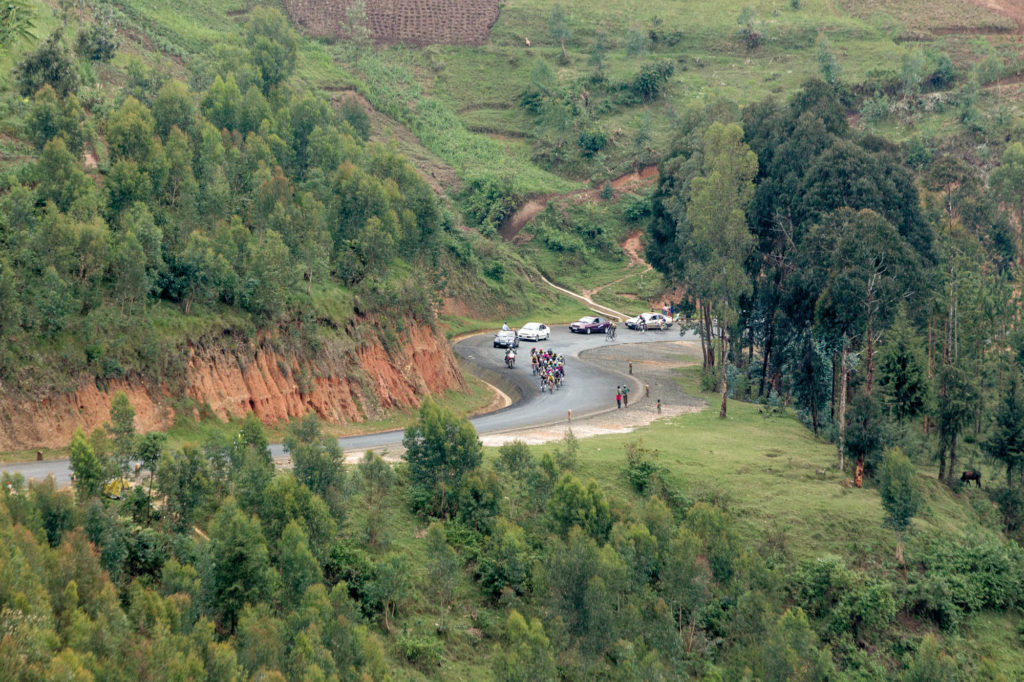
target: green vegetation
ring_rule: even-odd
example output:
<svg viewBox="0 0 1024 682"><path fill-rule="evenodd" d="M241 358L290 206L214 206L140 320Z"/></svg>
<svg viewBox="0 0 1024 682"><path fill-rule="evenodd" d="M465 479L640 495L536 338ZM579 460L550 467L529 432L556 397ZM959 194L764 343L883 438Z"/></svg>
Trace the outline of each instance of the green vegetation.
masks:
<svg viewBox="0 0 1024 682"><path fill-rule="evenodd" d="M339 467L337 446L312 416L292 423L285 440L296 464L294 472L272 472L260 423L250 417L235 436L170 450L159 444L149 458L155 476L143 476L122 501L98 498L89 479L80 479L73 493L5 475L0 510L6 622L20 624L7 637L19 655L2 657L13 680L62 673L131 679L156 664L190 677L264 675L458 679L632 675L677 678L713 674L729 679L750 672L762 679L792 679L798 670L816 680L843 674L929 679L935 674L984 679L1021 674L1019 657L1006 657L1016 635L1014 611L1023 605L1024 553L1003 537L981 491L956 495L896 453L886 453L881 491L841 487L829 467L831 449L790 416L736 401L724 422L710 409L656 423L638 433L530 448L516 441L483 458L470 425L430 404L406 432L410 462L393 469L369 452L357 466ZM109 469L121 442L142 454L152 440L115 425L111 414L111 436L76 437L76 453ZM894 536L883 519L910 519L914 504L889 505L911 489L923 504L907 525L905 558L893 559ZM685 390L697 391L701 368L694 366L679 377ZM462 433L457 447L441 433ZM452 466L422 468L429 458Z"/></svg>
<svg viewBox="0 0 1024 682"><path fill-rule="evenodd" d="M538 272L630 313L668 291L699 320L702 362L680 378L688 392L714 388L721 407L656 423L635 434L484 452L461 416L490 401L484 387L364 426L405 426L409 460L393 470L373 454L346 468L329 427L307 418L268 434L254 418L223 425L188 401L205 422L138 436L126 398L116 399L107 428L73 437L74 493L9 477L0 491L0 666L11 679L186 677L537 679L1008 679L1019 678L1024 575L1024 442L1020 388L1024 359L1019 314L1024 172L1016 21L955 0L920 2L603 3L508 0L484 46L371 47L365 11L349 13L346 39L327 45L300 36L279 10L227 0L98 0L87 3L10 2L0 14L0 204L0 383L21 397L128 380L181 390L189 344L231 352L260 343L306 358L347 353L371 337L393 347L409 318L433 327L438 310L452 335L499 323L578 318L580 305L541 288ZM548 204L511 245L497 235L527 197ZM611 178L658 164L657 188L619 190ZM274 472L267 437L286 440L295 471ZM134 460L148 471L119 501L99 497L131 477ZM622 247L642 230L651 273Z"/></svg>
<svg viewBox="0 0 1024 682"><path fill-rule="evenodd" d="M306 358L326 349L339 358L375 334L388 346L410 318L433 325L433 307L452 291L469 291L463 306L517 313L541 297L528 281L532 268L500 247L455 230L456 221L407 162L388 146L367 142L370 121L361 106L348 102L335 110L322 92L309 90L296 72L315 46L299 37L277 9L256 9L234 22L219 4L181 7L206 20L195 24L160 3L104 3L59 17L65 27L34 44L26 33L3 53L19 67L3 91L3 126L22 146L0 164L3 217L0 221L0 375L7 391L48 394L71 391L83 383L140 382L177 389L184 385L188 347L240 349L255 341ZM48 9L37 9L31 23L37 29L50 29ZM195 55L187 71L160 55ZM124 29L142 29L156 44L139 45ZM349 323L357 314L369 322L357 330Z"/></svg>

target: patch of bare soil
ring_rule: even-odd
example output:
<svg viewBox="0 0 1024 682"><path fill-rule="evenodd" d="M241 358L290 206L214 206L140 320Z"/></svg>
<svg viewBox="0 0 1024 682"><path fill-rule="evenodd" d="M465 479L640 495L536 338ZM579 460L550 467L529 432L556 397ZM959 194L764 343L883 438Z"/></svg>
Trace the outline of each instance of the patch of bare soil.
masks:
<svg viewBox="0 0 1024 682"><path fill-rule="evenodd" d="M368 26L375 41L381 43L403 43L415 45L442 44L481 44L488 39L491 27L498 18L500 0L376 0L366 0L365 7ZM342 25L346 18L346 11L353 0L284 0L284 5L293 22L309 34L318 37L335 39L342 36Z"/></svg>
<svg viewBox="0 0 1024 682"><path fill-rule="evenodd" d="M649 270L653 268L649 265L641 255L641 239L642 231L638 230L630 234L621 246L629 258L632 265L644 265Z"/></svg>

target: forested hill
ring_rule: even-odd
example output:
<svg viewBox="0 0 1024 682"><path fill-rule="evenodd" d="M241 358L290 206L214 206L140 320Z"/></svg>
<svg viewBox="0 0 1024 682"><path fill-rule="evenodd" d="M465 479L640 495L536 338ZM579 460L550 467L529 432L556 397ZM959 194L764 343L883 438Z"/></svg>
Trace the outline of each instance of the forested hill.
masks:
<svg viewBox="0 0 1024 682"><path fill-rule="evenodd" d="M221 35L215 53L186 72L171 62L115 59L124 17L101 3L82 16L72 7L46 40L34 41L15 32L4 38L11 70L4 95L8 125L0 195L0 402L8 417L0 427L0 449L65 446L77 425L89 429L102 423L115 389L128 390L139 405L140 427L163 428L192 415L241 416L251 410L270 422L314 411L335 422L386 416L390 408L415 406L424 395L464 386L435 321L435 311L454 269L456 282L477 282L473 267L460 266L453 219L415 169L391 148L368 142L369 119L355 100L331 103L323 94L291 81L300 40L277 9L257 8L237 30ZM25 5L38 29L53 22L49 10Z"/></svg>

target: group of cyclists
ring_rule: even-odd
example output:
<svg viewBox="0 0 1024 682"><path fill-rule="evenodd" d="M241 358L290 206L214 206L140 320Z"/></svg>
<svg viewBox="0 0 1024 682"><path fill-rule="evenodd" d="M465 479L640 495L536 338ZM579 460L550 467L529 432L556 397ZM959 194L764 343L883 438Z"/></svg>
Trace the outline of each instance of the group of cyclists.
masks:
<svg viewBox="0 0 1024 682"><path fill-rule="evenodd" d="M553 392L559 388L564 381L565 373L565 360L563 355L557 354L552 350L538 349L534 346L531 350L531 369L534 375L539 377L541 392L547 391Z"/></svg>

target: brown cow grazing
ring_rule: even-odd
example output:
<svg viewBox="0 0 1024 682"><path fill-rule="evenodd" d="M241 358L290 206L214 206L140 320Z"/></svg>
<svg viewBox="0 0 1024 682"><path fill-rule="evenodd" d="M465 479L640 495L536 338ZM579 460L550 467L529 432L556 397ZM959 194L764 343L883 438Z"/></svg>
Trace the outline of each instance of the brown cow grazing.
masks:
<svg viewBox="0 0 1024 682"><path fill-rule="evenodd" d="M980 488L981 486L981 472L973 470L967 470L962 473L961 482L966 482L969 487L970 481L974 481L977 483L977 487Z"/></svg>

